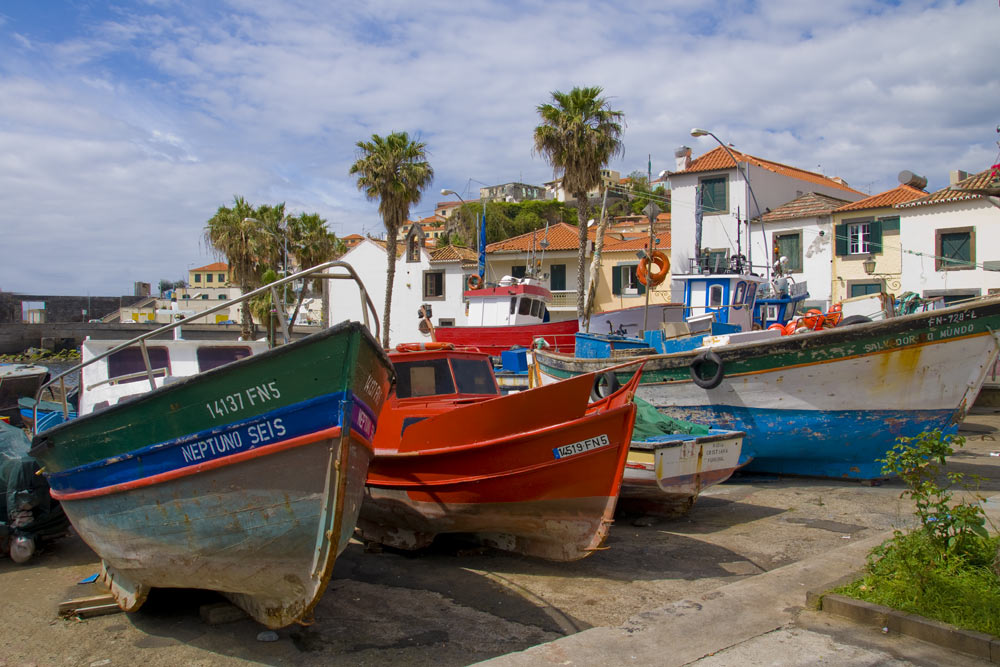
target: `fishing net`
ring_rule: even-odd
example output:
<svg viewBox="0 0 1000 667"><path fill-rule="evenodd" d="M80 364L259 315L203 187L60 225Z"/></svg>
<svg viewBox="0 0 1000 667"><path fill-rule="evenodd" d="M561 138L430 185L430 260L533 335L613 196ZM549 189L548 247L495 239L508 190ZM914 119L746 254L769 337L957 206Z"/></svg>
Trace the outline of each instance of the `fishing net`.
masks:
<svg viewBox="0 0 1000 667"><path fill-rule="evenodd" d="M633 440L646 440L658 436L674 434L683 434L704 435L709 433L708 426L669 417L661 413L651 404L635 396L633 400L637 407L636 421L633 430Z"/></svg>

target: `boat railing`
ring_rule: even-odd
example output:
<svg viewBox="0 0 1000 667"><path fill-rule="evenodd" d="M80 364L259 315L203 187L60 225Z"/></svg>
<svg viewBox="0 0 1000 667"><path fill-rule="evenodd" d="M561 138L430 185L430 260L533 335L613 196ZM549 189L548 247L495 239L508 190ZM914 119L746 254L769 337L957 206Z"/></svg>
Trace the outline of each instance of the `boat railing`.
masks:
<svg viewBox="0 0 1000 667"><path fill-rule="evenodd" d="M43 391L56 383L60 386L64 419L68 419L69 410L65 378L126 348L139 344L145 370L131 375L130 377L147 377L151 389L156 389L155 377L160 371L151 365L146 344L147 340L175 330L193 321L223 310L227 310L261 295L270 294L279 312L287 312L281 295L285 290L281 289L284 285L298 281L322 279L327 280L353 280L359 288L363 324L378 340L381 335L379 317L363 283L351 265L339 260L332 260L285 277L246 293L233 300L228 300L218 305L188 317L184 317L131 339L68 369L51 378L37 389L35 396L34 418L37 425L37 407ZM287 344L291 338L286 317L279 319L283 344ZM369 311L376 326L372 331ZM343 271L335 273L327 272L338 269ZM121 381L124 377L116 377L114 381Z"/></svg>
<svg viewBox="0 0 1000 667"><path fill-rule="evenodd" d="M86 386L85 389L90 390L105 385L113 386L122 383L129 382L136 379L147 377L149 373L145 370L109 378ZM165 377L169 374L167 368L162 367L153 368L151 372L153 376L161 375Z"/></svg>

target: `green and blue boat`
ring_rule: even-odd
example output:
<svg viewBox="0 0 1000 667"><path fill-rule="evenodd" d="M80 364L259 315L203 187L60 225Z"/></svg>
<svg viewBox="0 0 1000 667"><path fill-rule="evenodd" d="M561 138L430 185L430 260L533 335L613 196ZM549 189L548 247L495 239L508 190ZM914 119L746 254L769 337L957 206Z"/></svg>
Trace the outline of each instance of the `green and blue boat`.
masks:
<svg viewBox="0 0 1000 667"><path fill-rule="evenodd" d="M359 511L378 417L393 378L392 366L377 341L361 323L348 321L286 344L258 352L257 344L156 339L175 325L170 325L84 359L83 374L80 416L36 434L31 452L42 464L54 498L59 500L78 533L102 559L102 577L124 610L138 610L152 587L199 588L220 591L259 622L275 629L309 617L327 585L336 559L351 537ZM145 370L116 376L114 359L136 359L136 349ZM349 265L332 261L283 280L291 281L340 267L357 280ZM234 360L207 370L182 371L192 359L213 366L228 354ZM86 394L103 389L110 400L86 402ZM88 384L87 372L101 368L106 380Z"/></svg>

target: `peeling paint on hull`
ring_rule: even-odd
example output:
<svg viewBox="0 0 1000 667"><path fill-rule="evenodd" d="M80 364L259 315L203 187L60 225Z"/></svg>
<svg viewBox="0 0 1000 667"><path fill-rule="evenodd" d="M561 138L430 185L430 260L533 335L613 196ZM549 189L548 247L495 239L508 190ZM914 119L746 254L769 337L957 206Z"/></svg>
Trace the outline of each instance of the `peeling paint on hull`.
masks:
<svg viewBox="0 0 1000 667"><path fill-rule="evenodd" d="M689 367L697 352L648 356L638 395L668 415L747 432L743 450L754 457L747 469L769 472L863 479L883 477L877 458L882 458L900 435L913 435L929 428L946 428L962 419L976 396L999 350L995 332L1000 330L1000 299L992 298L931 312L754 343L714 347L724 363L725 377L716 388L705 390L692 383ZM543 384L611 365L610 360L586 360L536 350L534 356Z"/></svg>

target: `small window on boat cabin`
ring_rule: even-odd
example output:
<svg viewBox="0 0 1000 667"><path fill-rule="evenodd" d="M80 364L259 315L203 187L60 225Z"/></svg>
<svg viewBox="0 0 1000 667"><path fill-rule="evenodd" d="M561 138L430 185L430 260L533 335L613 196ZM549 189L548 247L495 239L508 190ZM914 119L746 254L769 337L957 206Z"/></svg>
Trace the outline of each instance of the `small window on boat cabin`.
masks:
<svg viewBox="0 0 1000 667"><path fill-rule="evenodd" d="M482 394L498 394L497 388L492 376L489 364L485 359L455 358L451 359L459 393Z"/></svg>
<svg viewBox="0 0 1000 667"><path fill-rule="evenodd" d="M147 370L144 362L141 349L137 347L130 347L119 351L108 357L108 379L123 378L118 382L123 383L141 381L148 381ZM151 369L166 369L169 376L170 365L168 352L165 347L148 346L147 350ZM162 377L164 373L156 373L156 377Z"/></svg>
<svg viewBox="0 0 1000 667"><path fill-rule="evenodd" d="M513 315L516 311L516 307L517 297L511 297L510 301L509 314Z"/></svg>
<svg viewBox="0 0 1000 667"><path fill-rule="evenodd" d="M396 392L398 399L454 393L455 389L449 365L447 359L433 359L409 362L394 362L397 378Z"/></svg>
<svg viewBox="0 0 1000 667"><path fill-rule="evenodd" d="M542 316L543 302L539 300L532 300L531 307L531 316L541 318Z"/></svg>
<svg viewBox="0 0 1000 667"><path fill-rule="evenodd" d="M738 281L734 291L731 305L736 306L741 306L744 302L746 294L747 283L744 281Z"/></svg>
<svg viewBox="0 0 1000 667"><path fill-rule="evenodd" d="M522 296L520 302L518 309L518 315L530 315L531 311L531 304L532 300L526 296Z"/></svg>
<svg viewBox="0 0 1000 667"><path fill-rule="evenodd" d="M202 372L251 356L251 351L249 347L243 346L212 346L198 348L196 353L199 371Z"/></svg>
<svg viewBox="0 0 1000 667"><path fill-rule="evenodd" d="M711 285L709 288L709 292L708 307L715 308L720 308L723 304L723 285Z"/></svg>

